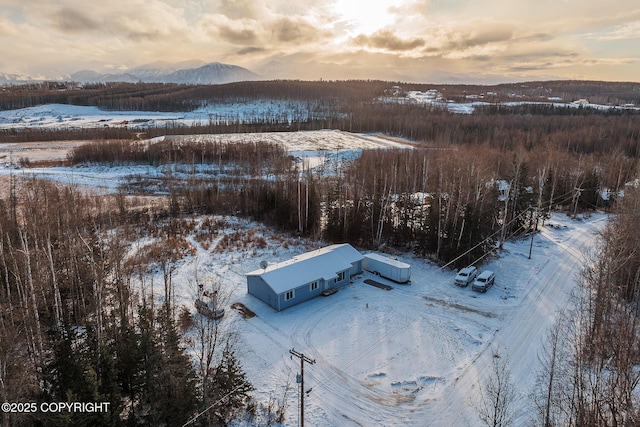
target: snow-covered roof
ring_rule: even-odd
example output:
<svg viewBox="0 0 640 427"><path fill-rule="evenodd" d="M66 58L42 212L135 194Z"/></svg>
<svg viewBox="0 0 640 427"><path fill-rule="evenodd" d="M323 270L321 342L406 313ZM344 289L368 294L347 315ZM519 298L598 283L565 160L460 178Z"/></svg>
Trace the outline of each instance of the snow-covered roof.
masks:
<svg viewBox="0 0 640 427"><path fill-rule="evenodd" d="M330 280L336 277L338 272L350 269L353 263L363 259L362 254L348 244L336 244L299 255L289 260L247 273L248 276L260 276L273 290L277 295L316 280Z"/></svg>
<svg viewBox="0 0 640 427"><path fill-rule="evenodd" d="M384 255L376 253L368 253L364 255L364 257L377 261L385 263L385 264L394 266L398 268L410 268L410 265L389 256Z"/></svg>
<svg viewBox="0 0 640 427"><path fill-rule="evenodd" d="M295 256L293 259L298 260L302 260L310 258L313 258L325 253L333 253L338 255L350 263L354 263L363 259L363 255L349 244L335 244L329 246Z"/></svg>
<svg viewBox="0 0 640 427"><path fill-rule="evenodd" d="M505 180L498 180L496 181L495 181L499 191L509 191L511 186L509 182Z"/></svg>

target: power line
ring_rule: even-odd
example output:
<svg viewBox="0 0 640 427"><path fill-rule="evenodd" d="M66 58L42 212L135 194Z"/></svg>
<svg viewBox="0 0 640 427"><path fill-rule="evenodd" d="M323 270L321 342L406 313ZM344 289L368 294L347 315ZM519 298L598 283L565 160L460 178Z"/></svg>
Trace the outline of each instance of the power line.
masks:
<svg viewBox="0 0 640 427"><path fill-rule="evenodd" d="M309 393L312 390L304 391L304 362L315 364L315 360L308 357L292 348L290 351L291 355L299 358L301 363L299 380L300 386L300 425L304 427L304 395ZM462 254L440 267L436 272L443 270L456 261L487 242L503 230L500 229L487 237L473 247L466 251ZM360 360L380 345L378 341L357 354L340 368L343 369ZM560 203L564 202L563 197L568 197L567 201L571 199L574 191L571 191L554 198L554 200L548 201L536 209L543 210L547 209L558 202L560 198ZM325 386L339 372L332 372L323 378L319 378L316 388ZM505 226L510 225L528 213L534 207L529 207L506 223ZM477 258L470 264L475 264L498 249L496 247ZM191 423L200 416L211 408L215 403L183 425L183 427ZM385 339L396 331L393 329L380 338ZM506 237L507 240L514 236L520 230L516 230ZM242 274L234 270L229 265L229 270L236 274L240 275ZM225 395L220 401L226 397Z"/></svg>
<svg viewBox="0 0 640 427"><path fill-rule="evenodd" d="M225 395L221 398L199 413L197 414L189 420L184 424L183 423L182 427L186 427L187 425L192 424L195 420L208 411L213 407L221 402L232 394L239 389L242 385L238 385L238 386Z"/></svg>
<svg viewBox="0 0 640 427"><path fill-rule="evenodd" d="M454 262L483 244L489 241L492 237L501 232L501 228L489 236L475 246L451 261L440 267L436 272L442 271L443 270ZM378 347L381 341L378 341L371 346L366 348L360 353L343 365L341 368L345 368L358 361ZM338 374L335 371L324 378L319 380L321 381L315 387L322 387L333 377ZM497 246L479 257L470 264L473 265L498 249ZM529 207L506 224L509 225L529 212L532 207ZM568 201L573 194L573 190L557 197L556 200L565 197L570 197L565 200L561 200L561 202ZM550 201L536 209L544 210L547 209L555 203ZM384 340L398 329L393 329L382 337ZM505 238L508 240L518 233L518 229Z"/></svg>
<svg viewBox="0 0 640 427"><path fill-rule="evenodd" d="M502 229L499 229L471 248L452 260L442 266L438 271L442 270L461 258L489 241L493 237L502 232ZM532 208L527 208L522 212L504 225L507 226L519 219L528 212ZM557 197L559 198L567 196L574 193L571 191ZM478 261L486 256L486 254L469 264L472 265ZM544 207L540 207L540 209L546 209L551 206L552 202L550 202L549 206ZM512 233L507 239L513 236L516 233ZM492 252L494 249L488 252Z"/></svg>

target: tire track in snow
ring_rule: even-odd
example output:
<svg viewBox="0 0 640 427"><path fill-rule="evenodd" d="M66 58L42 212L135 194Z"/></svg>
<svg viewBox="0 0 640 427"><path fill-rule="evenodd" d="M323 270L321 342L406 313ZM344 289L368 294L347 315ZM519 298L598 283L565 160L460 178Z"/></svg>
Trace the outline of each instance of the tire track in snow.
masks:
<svg viewBox="0 0 640 427"><path fill-rule="evenodd" d="M302 336L307 347L317 362L314 368L309 370L311 379L310 383L315 391L311 396L316 395L324 401L330 400L332 405L322 405L327 415L331 417L333 425L344 425L344 421L348 420L357 425L380 425L394 415L397 402L390 394L376 387L367 387L359 378L346 372L347 369L378 346L380 342L376 341L356 354L339 367L324 357L317 347L312 335L315 330L313 326L317 324L325 317L330 317L332 313L324 311L318 311L301 326L297 327L293 332L292 336ZM348 302L342 300L340 305L333 306L333 310L341 310ZM394 328L379 338L384 340L394 333ZM334 396L349 396L349 399L330 399ZM377 405L375 415L370 410L373 404Z"/></svg>
<svg viewBox="0 0 640 427"><path fill-rule="evenodd" d="M316 329L312 326L318 324L326 317L331 318L331 312L319 311L302 324L294 329L292 336L302 336L307 347L313 354L317 363L312 370L313 386L315 391L319 391L316 395L322 399L324 412L331 418L333 425L343 425L345 419L368 425L415 425L419 422L412 414L426 402L434 397L427 392L426 396L419 393L426 384L417 385L421 378L434 378L429 375L417 372L410 378L389 379L399 385L407 381L416 383L414 392L397 392L393 387L388 391L370 384L364 379L348 373L349 368L396 334L401 330L403 319L395 320L386 333L351 357L347 362L337 366L324 357L316 344L313 334ZM422 321L433 326L429 333L434 334L433 339L447 344L440 349L438 357L449 362L454 366L459 366L460 336L466 333L463 329L451 327L452 318L448 315L436 314L426 311L424 300L417 293L407 293L403 306L406 312L421 313ZM442 381L456 373L453 369L444 376L440 375L435 379ZM332 310L343 310L348 302L344 301ZM348 398L330 400L332 396L348 396ZM387 360L385 367L393 362ZM473 338L466 334L467 339ZM376 408L373 414L371 408Z"/></svg>
<svg viewBox="0 0 640 427"><path fill-rule="evenodd" d="M457 380L449 387L443 400L430 407L424 408L423 415L431 413L430 425L437 426L446 424L463 425L476 415L469 407L470 399L478 398L478 384L482 384L491 373L487 370L478 370L489 366L494 349L508 358L513 381L519 389L531 389L526 385L533 385L535 378L532 371L537 362L537 356L535 352L548 329L552 324L558 311L568 304L571 291L575 285L574 276L581 266L582 252L588 245L593 244L592 233L600 229L606 218L591 221L583 227L572 230L566 241L561 243L553 238L559 253L554 262L547 263L540 272L535 284L527 293L508 321L496 333L474 360L467 366Z"/></svg>

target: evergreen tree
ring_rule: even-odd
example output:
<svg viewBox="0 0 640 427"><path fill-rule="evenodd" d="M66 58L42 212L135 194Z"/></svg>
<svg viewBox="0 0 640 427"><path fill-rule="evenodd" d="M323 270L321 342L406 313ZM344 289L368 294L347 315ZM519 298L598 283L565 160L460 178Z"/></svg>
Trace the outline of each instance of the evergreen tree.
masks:
<svg viewBox="0 0 640 427"><path fill-rule="evenodd" d="M144 384L141 399L142 410L141 417L145 424L163 426L182 425L193 416L198 405L196 390L196 376L190 361L180 344L180 338L168 307L163 307L157 318L150 308L140 308L140 327L141 349L143 358Z"/></svg>
<svg viewBox="0 0 640 427"><path fill-rule="evenodd" d="M211 408L207 410L207 415L204 419L208 421L208 425L219 426L225 426L233 419L246 410L247 406L251 399L250 392L254 390L239 362L236 356L233 348L229 341L227 341L219 364L213 368L208 380L204 388L206 395L205 402L209 402Z"/></svg>
<svg viewBox="0 0 640 427"><path fill-rule="evenodd" d="M41 399L46 402L109 402L114 403L119 401L118 385L114 382L115 376L113 366L109 366L109 362L97 351L98 347L90 328L83 331L65 324L63 328L51 331L52 349L52 359L43 371L45 380L48 385L45 389ZM85 426L104 426L117 424L118 406L112 407L106 412L52 412L44 414L39 421L40 426L60 426L64 425ZM105 395L100 391L104 388L109 390Z"/></svg>
<svg viewBox="0 0 640 427"><path fill-rule="evenodd" d="M165 393L166 417L167 425L181 425L193 415L198 406L198 402L196 390L197 378L190 360L180 342L180 337L174 319L169 314L169 310L167 306L160 312L161 320L162 353L164 368L162 385Z"/></svg>
<svg viewBox="0 0 640 427"><path fill-rule="evenodd" d="M114 331L114 353L113 361L115 365L118 377L118 382L121 387L123 397L125 400L122 404L125 414L125 418L135 425L136 413L135 401L141 392L143 383L143 374L142 369L143 357L141 349L141 335L137 333L132 326L121 326Z"/></svg>

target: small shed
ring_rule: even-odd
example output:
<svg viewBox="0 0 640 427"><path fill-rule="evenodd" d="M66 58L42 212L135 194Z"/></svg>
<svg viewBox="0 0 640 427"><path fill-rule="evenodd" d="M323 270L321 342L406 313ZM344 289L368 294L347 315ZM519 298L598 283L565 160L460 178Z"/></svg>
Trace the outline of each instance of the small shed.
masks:
<svg viewBox="0 0 640 427"><path fill-rule="evenodd" d="M363 255L349 244L336 244L299 255L289 260L247 273L247 292L279 311L320 295L323 291L343 286L349 283L351 276L362 273Z"/></svg>

